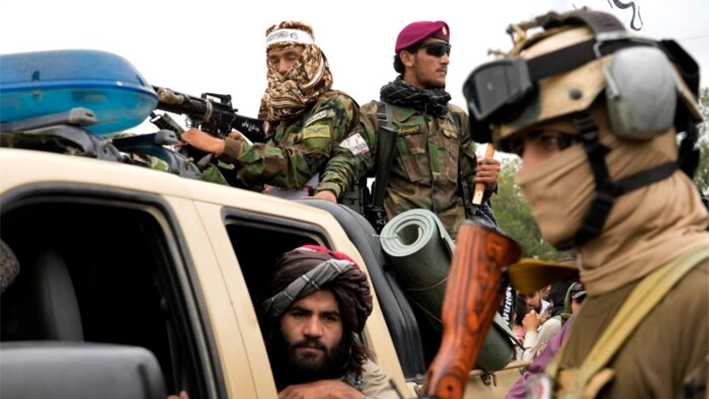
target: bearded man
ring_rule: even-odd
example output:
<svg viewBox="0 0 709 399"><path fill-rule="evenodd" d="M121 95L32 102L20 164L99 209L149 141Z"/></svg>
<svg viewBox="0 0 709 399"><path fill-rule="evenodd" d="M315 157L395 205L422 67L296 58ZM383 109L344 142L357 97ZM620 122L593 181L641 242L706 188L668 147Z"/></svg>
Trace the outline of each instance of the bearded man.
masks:
<svg viewBox="0 0 709 399"><path fill-rule="evenodd" d="M373 307L367 276L352 259L343 253L331 251L324 247L312 245L305 245L285 253L277 260L273 277L269 285L270 297L263 302L262 309L266 319L265 340L278 394L278 399L400 399L390 379L369 356L368 351L358 338ZM167 399L190 399L188 394L184 391L177 395L171 395Z"/></svg>
<svg viewBox="0 0 709 399"><path fill-rule="evenodd" d="M277 262L275 272L270 285L270 297L263 304L263 309L268 321L266 328L266 342L277 388L281 399L290 398L398 398L396 391L378 365L372 361L365 346L361 343L359 336L372 309L372 298L366 275L350 257L323 247L306 245L283 254Z"/></svg>

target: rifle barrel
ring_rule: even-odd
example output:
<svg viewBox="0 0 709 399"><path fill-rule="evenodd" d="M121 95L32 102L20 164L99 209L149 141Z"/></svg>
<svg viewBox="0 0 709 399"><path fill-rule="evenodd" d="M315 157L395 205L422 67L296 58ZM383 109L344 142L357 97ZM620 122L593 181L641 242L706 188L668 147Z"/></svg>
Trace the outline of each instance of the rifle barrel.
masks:
<svg viewBox="0 0 709 399"><path fill-rule="evenodd" d="M231 107L231 96L212 93L206 93L202 96L216 97L217 101L207 98L194 97L168 88L152 85L158 96L159 101L156 108L165 111L186 116L191 120L193 126L199 126L203 130L211 134L224 138L235 128L253 142L264 142L263 121L237 114L237 109Z"/></svg>

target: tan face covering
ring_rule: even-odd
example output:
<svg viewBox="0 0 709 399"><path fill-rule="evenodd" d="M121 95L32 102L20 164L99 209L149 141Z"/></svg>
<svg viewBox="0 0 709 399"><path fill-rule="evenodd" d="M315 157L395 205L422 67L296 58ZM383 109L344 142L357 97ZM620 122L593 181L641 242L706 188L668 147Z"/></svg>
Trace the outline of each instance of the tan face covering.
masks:
<svg viewBox="0 0 709 399"><path fill-rule="evenodd" d="M602 294L641 278L661 266L670 259L693 247L709 244L709 234L705 231L709 223L709 215L702 203L693 182L679 169L670 177L617 198L605 224L601 235L582 246L574 248L578 254L581 267L581 279L591 296ZM573 237L590 205L595 189L592 173L582 146L577 144L549 158L530 169L521 170L516 180L527 199L544 238L554 245ZM597 106L594 111L600 130L601 140L612 149L605 158L613 181L676 159L677 149L674 129L648 142L637 143L621 142L612 137L604 114Z"/></svg>
<svg viewBox="0 0 709 399"><path fill-rule="evenodd" d="M327 60L318 46L314 44L306 44L299 60L295 62L285 74L281 75L273 65L268 64L268 84L261 102L259 113L259 118L271 121L277 121L290 119L302 113L308 105L317 100L320 96L331 88L333 81Z"/></svg>
<svg viewBox="0 0 709 399"><path fill-rule="evenodd" d="M530 169L522 168L517 177L517 182L528 201L533 215L539 226L543 237L553 245L557 245L574 235L589 205L595 185L585 153L581 145L577 144L542 162Z"/></svg>

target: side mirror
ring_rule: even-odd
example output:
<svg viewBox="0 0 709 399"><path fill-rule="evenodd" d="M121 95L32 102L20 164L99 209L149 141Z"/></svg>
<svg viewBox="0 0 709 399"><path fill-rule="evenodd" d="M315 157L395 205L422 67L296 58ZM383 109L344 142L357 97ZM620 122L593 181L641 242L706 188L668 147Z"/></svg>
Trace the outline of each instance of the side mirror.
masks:
<svg viewBox="0 0 709 399"><path fill-rule="evenodd" d="M54 398L59 399L165 399L167 395L162 372L155 356L145 348L120 345L44 341L46 342L20 342L4 343L0 345L0 358L2 362L0 369L0 378L3 397L38 399Z"/></svg>

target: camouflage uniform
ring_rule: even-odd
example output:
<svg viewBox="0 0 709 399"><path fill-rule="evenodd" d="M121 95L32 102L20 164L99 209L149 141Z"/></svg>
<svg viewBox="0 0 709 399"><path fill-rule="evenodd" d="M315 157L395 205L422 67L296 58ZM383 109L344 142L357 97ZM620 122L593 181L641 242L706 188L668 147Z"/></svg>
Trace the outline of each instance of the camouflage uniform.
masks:
<svg viewBox="0 0 709 399"><path fill-rule="evenodd" d="M239 179L248 185L267 184L289 189L303 187L323 166L330 157L334 149L358 124L359 106L352 98L342 92L331 90L322 95L313 105L293 119L279 122L275 127L275 131L265 143L249 144L242 140L227 138L225 149L219 160L236 166L235 170Z"/></svg>
<svg viewBox="0 0 709 399"><path fill-rule="evenodd" d="M186 168L184 171L189 171L189 176L197 178L201 180L224 185L229 185L216 164L210 163L202 169L186 154L182 154L180 151L173 148L168 150L176 157L176 161ZM183 172L166 160L145 151L124 153L122 160L125 163L147 167L153 169L171 173L180 174ZM109 140L118 140L124 138L134 137L140 134L130 132L120 132L109 135Z"/></svg>
<svg viewBox="0 0 709 399"><path fill-rule="evenodd" d="M152 155L132 153L126 155L125 161L131 164L135 164L162 171L169 171L169 167L166 161ZM130 132L117 132L108 136L110 140L133 137L139 134Z"/></svg>
<svg viewBox="0 0 709 399"><path fill-rule="evenodd" d="M455 239L458 228L468 214L473 214L472 205L467 201L467 211L458 184L460 177L472 196L476 163L475 144L468 133L468 117L465 111L449 103L449 113L441 117L435 117L410 108L392 105L392 125L399 131L384 202L388 220L410 209L428 209L435 213L446 227L449 234ZM342 151L329 162L317 191L330 190L339 196L368 171L375 172L376 138L365 129L363 135L372 151L368 154L353 156L351 152ZM475 213L475 219L496 229L497 225L488 203L491 192L486 191L485 200ZM361 110L373 127L373 132L377 132L379 127L377 114L379 101L371 101L363 106ZM347 174L352 171L357 174L353 176Z"/></svg>

